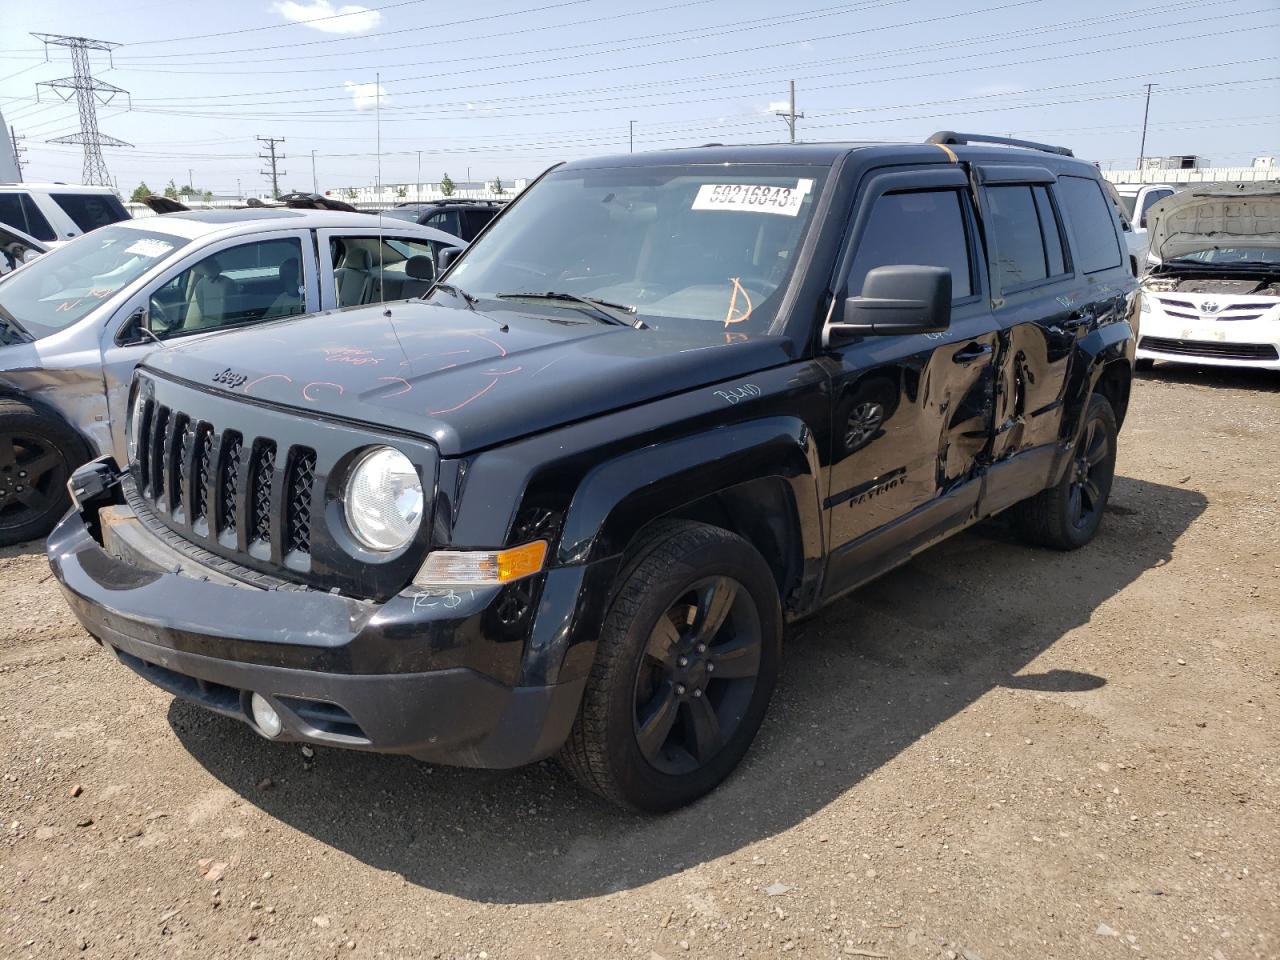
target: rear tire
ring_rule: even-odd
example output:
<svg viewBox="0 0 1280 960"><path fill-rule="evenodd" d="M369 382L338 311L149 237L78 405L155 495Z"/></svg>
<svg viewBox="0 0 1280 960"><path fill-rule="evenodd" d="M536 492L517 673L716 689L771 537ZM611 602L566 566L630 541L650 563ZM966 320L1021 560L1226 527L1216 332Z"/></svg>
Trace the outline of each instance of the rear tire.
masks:
<svg viewBox="0 0 1280 960"><path fill-rule="evenodd" d="M1118 430L1113 410L1107 399L1099 394L1092 394L1087 405L1080 434L1063 477L1057 484L1016 505L1012 511L1015 524L1023 538L1033 543L1061 550L1073 550L1083 546L1093 539L1100 525L1113 481Z"/></svg>
<svg viewBox="0 0 1280 960"><path fill-rule="evenodd" d="M763 557L744 539L717 527L686 521L662 521L643 534L618 577L599 641L598 650L577 720L558 760L581 785L622 807L645 812L668 811L692 802L718 785L735 768L751 744L765 715L780 664L782 616L776 582Z"/></svg>
<svg viewBox="0 0 1280 960"><path fill-rule="evenodd" d="M45 537L71 505L66 485L72 471L87 459L86 447L73 429L60 419L41 412L28 404L16 399L0 398L0 547Z"/></svg>

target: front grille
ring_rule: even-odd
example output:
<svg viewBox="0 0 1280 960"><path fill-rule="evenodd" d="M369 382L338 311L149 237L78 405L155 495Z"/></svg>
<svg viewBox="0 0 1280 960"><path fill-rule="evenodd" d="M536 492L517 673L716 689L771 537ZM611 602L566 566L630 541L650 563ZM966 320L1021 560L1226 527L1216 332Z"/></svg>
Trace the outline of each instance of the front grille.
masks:
<svg viewBox="0 0 1280 960"><path fill-rule="evenodd" d="M245 438L238 430L219 430L216 425L161 404L151 403L144 412L147 443L137 451L137 467L141 491L150 508L171 527L198 543L202 538L237 552L246 552L262 560L280 561L284 555L310 556L310 511L316 472L316 454L310 447L287 447L288 470L282 479L288 499L283 516L272 495L277 481L277 442L270 438Z"/></svg>
<svg viewBox="0 0 1280 960"><path fill-rule="evenodd" d="M1183 356L1225 359L1274 361L1280 358L1274 345L1268 344L1255 344L1233 343L1218 341L1200 341L1153 337L1141 338L1138 348L1164 354Z"/></svg>

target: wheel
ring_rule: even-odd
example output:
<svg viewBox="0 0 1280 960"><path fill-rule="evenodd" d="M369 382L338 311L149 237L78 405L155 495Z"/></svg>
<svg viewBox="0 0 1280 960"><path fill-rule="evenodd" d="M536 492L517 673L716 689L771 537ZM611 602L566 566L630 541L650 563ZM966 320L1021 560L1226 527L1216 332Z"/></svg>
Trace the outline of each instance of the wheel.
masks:
<svg viewBox="0 0 1280 960"><path fill-rule="evenodd" d="M1055 485L1013 507L1014 519L1022 535L1031 542L1063 550L1073 550L1085 545L1094 537L1101 522L1114 476L1118 429L1112 407L1105 397L1094 393L1089 400L1079 438L1063 478Z"/></svg>
<svg viewBox="0 0 1280 960"><path fill-rule="evenodd" d="M83 443L71 428L60 420L42 413L18 400L0 398L0 547L44 537L70 506L70 497L66 487L71 471L88 458Z"/></svg>
<svg viewBox="0 0 1280 960"><path fill-rule="evenodd" d="M622 807L657 813L682 806L710 791L734 769L751 744L764 717L779 668L782 621L777 585L764 559L746 540L719 528L684 520L656 523L633 550L617 581L600 637L597 655L574 727L560 755L561 764L584 786Z"/></svg>
<svg viewBox="0 0 1280 960"><path fill-rule="evenodd" d="M1146 372L1153 369L1155 361L1151 358L1139 358L1135 360L1135 370L1141 372Z"/></svg>

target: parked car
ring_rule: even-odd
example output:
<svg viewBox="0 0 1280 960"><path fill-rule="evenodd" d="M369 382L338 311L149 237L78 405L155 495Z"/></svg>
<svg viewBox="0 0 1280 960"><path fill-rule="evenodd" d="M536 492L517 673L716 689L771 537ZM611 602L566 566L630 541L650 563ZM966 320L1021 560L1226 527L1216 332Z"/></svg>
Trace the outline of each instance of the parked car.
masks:
<svg viewBox="0 0 1280 960"><path fill-rule="evenodd" d="M0 222L0 276L6 275L26 263L30 262L49 249L47 245L13 227Z"/></svg>
<svg viewBox="0 0 1280 960"><path fill-rule="evenodd" d="M389 210L384 211L385 215L436 228L460 237L470 243L505 206L505 201L446 198L438 201L401 203Z"/></svg>
<svg viewBox="0 0 1280 960"><path fill-rule="evenodd" d="M506 768L556 754L585 786L626 807L665 811L705 794L732 771L755 738L778 674L784 627L979 520L1007 509L1030 542L1068 550L1086 545L1102 523L1131 386L1136 282L1125 259L1118 220L1094 168L1061 148L943 133L927 144L710 147L580 161L553 168L522 194L421 300L278 324L148 355L132 392L127 467L97 461L74 474L78 506L48 539L49 560L71 606L89 632L147 680L276 739L406 754L440 762Z"/></svg>
<svg viewBox="0 0 1280 960"><path fill-rule="evenodd" d="M1152 255L1156 260L1143 284L1137 364L1147 370L1158 360L1211 365L1251 367L1280 370L1280 183L1231 183L1201 185L1164 199L1149 211Z"/></svg>
<svg viewBox="0 0 1280 960"><path fill-rule="evenodd" d="M186 338L242 327L295 314L421 295L434 280L437 252L463 242L438 230L358 214L275 209L177 213L102 227L0 279L0 476L0 545L45 535L70 504L64 487L71 470L92 456L114 453L122 462L125 454L123 425L133 368L148 351Z"/></svg>
<svg viewBox="0 0 1280 960"><path fill-rule="evenodd" d="M1175 186L1168 184L1121 184L1114 185L1124 209L1124 213L1132 228L1132 233L1128 235L1130 248L1137 258L1140 275L1147 267L1146 257L1150 244L1148 233L1148 215L1152 206L1175 193Z"/></svg>
<svg viewBox="0 0 1280 960"><path fill-rule="evenodd" d="M0 223L14 227L47 244L56 245L98 228L129 219L129 214L111 188L50 183L0 184Z"/></svg>

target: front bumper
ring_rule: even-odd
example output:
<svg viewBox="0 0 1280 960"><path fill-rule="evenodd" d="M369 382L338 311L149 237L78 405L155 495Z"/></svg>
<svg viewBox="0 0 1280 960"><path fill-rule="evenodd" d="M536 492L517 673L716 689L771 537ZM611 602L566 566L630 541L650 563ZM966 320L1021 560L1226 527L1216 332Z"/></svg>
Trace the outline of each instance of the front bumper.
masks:
<svg viewBox="0 0 1280 960"><path fill-rule="evenodd" d="M586 678L526 687L498 679L482 667L494 654L478 635L500 591L463 591L439 597L398 596L381 605L310 590L269 590L238 584L186 562L162 566L108 553L80 514L72 512L57 527L47 542L51 566L71 607L88 632L144 678L178 696L254 727L248 703L253 692L264 696L283 720L279 739L409 755L433 762L496 768L519 766L553 754L569 735Z"/></svg>
<svg viewBox="0 0 1280 960"><path fill-rule="evenodd" d="M1141 315L1137 358L1207 365L1280 369L1280 320L1273 316L1274 310L1255 320L1215 319L1206 315L1194 318L1170 316L1160 307L1153 305L1150 311Z"/></svg>

